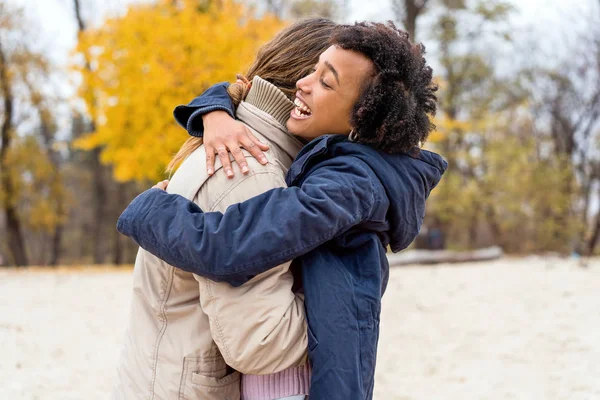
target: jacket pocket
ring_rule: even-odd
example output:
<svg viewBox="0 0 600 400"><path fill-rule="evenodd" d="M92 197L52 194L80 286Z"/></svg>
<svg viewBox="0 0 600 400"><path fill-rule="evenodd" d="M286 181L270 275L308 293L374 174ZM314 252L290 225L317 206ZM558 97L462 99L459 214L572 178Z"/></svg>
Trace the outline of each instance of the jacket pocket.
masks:
<svg viewBox="0 0 600 400"><path fill-rule="evenodd" d="M204 358L186 358L184 360L184 367L180 392L179 400L240 400L240 373L236 371L226 374L230 369L225 366L224 361L220 358L214 361Z"/></svg>
<svg viewBox="0 0 600 400"><path fill-rule="evenodd" d="M191 379L193 384L210 388L220 388L235 385L239 388L240 378L240 373L236 371L221 378L216 378L202 375L198 373L192 373L192 377Z"/></svg>

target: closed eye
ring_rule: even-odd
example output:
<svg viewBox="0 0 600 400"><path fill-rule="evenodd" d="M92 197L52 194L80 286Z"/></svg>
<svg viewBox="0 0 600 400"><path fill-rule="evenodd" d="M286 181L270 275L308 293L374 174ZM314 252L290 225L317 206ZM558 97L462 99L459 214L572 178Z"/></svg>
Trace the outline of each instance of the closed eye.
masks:
<svg viewBox="0 0 600 400"><path fill-rule="evenodd" d="M319 80L320 84L325 88L329 90L330 90L333 88L330 86L326 83L325 82L322 77ZM313 74L317 72L318 65L317 65L311 69L311 74Z"/></svg>

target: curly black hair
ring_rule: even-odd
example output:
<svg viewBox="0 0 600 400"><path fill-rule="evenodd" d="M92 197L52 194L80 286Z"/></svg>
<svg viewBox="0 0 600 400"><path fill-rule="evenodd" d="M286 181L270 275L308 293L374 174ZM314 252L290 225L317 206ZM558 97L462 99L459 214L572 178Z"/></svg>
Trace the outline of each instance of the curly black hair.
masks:
<svg viewBox="0 0 600 400"><path fill-rule="evenodd" d="M358 52L370 59L375 64L375 74L365 82L360 96L352 111L351 122L353 129L353 137L356 142L367 144L388 153L405 153L420 147L426 140L429 134L435 127L430 118L435 115L437 98L435 94L437 86L432 80L432 69L427 65L424 57L425 47L421 44L411 44L408 33L397 28L390 20L387 24L381 23L358 22L353 25L339 25L332 35L330 43L344 49Z"/></svg>

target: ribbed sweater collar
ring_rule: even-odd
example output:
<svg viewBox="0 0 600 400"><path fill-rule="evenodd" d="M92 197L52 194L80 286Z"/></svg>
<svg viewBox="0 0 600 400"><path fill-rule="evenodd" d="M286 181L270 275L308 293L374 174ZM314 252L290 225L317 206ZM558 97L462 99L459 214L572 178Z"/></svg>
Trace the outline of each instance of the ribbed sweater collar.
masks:
<svg viewBox="0 0 600 400"><path fill-rule="evenodd" d="M252 81L252 86L244 101L254 106L275 118L285 129L286 123L290 116L290 113L294 106L292 101L288 99L286 95L274 85L267 81L257 76L255 76Z"/></svg>

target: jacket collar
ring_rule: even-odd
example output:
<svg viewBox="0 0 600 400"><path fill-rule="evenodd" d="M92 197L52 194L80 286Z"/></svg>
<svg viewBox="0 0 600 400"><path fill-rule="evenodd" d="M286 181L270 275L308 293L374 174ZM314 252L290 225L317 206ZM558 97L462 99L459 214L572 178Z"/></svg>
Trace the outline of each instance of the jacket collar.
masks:
<svg viewBox="0 0 600 400"><path fill-rule="evenodd" d="M320 156L328 152L331 145L348 140L348 137L344 135L324 135L312 140L309 144L308 144L302 148L287 173L286 177L286 181L289 187L290 186L297 184L299 179L302 178L306 170L312 165L313 161L318 160Z"/></svg>
<svg viewBox="0 0 600 400"><path fill-rule="evenodd" d="M252 86L245 100L241 102L236 111L236 117L266 138L269 141L274 143L294 159L303 146L302 142L289 133L285 127L286 122L294 105L279 89L269 82L257 76L252 80Z"/></svg>

